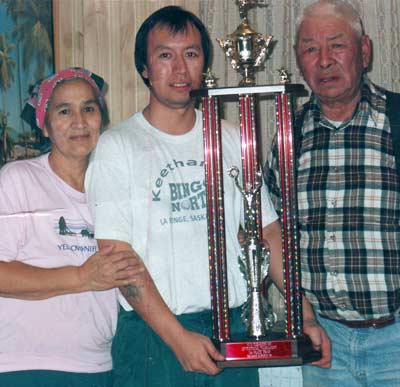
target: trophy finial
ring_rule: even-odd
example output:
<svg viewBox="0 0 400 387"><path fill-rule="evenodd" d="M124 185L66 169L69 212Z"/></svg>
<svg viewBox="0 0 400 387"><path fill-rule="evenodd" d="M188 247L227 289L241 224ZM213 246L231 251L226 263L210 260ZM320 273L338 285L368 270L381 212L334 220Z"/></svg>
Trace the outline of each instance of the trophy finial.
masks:
<svg viewBox="0 0 400 387"><path fill-rule="evenodd" d="M250 0L238 0L239 12L240 17L242 21L248 18L247 17L248 8L250 8Z"/></svg>
<svg viewBox="0 0 400 387"><path fill-rule="evenodd" d="M261 5L267 5L267 4L266 0L237 0L237 1L239 8L239 12L241 20L247 19L247 15L248 9L254 6Z"/></svg>
<svg viewBox="0 0 400 387"><path fill-rule="evenodd" d="M280 84L285 84L290 83L290 75L291 75L283 66L279 69L277 69L277 70L279 74L280 80Z"/></svg>
<svg viewBox="0 0 400 387"><path fill-rule="evenodd" d="M249 24L247 17L247 12L250 7L261 5L267 5L266 0L237 0L241 21L236 30L225 39L216 39L230 61L232 68L240 73L243 77L238 86L255 86L255 71L262 67L267 57L269 46L274 36L264 36L252 29Z"/></svg>
<svg viewBox="0 0 400 387"><path fill-rule="evenodd" d="M204 83L207 89L214 88L218 87L217 86L217 78L210 68L208 68L207 72L203 74L204 79Z"/></svg>

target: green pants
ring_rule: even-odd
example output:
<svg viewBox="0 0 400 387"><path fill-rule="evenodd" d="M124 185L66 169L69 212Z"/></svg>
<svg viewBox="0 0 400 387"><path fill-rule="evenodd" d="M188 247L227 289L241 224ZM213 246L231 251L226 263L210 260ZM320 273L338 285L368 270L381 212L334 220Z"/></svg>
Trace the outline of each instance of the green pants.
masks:
<svg viewBox="0 0 400 387"><path fill-rule="evenodd" d="M3 387L112 387L113 383L113 376L112 371L100 373L73 373L57 371L37 370L29 370L27 371L21 371L0 373L0 386Z"/></svg>
<svg viewBox="0 0 400 387"><path fill-rule="evenodd" d="M259 387L258 368L227 368L216 376L209 376L204 374L184 371L174 354L169 348L134 311L128 312L121 310L118 321L117 330L112 349L114 374L114 387ZM212 331L210 310L198 313L181 315L176 317L186 329L211 337ZM240 308L231 311L231 330L233 335L243 331L243 327L240 321Z"/></svg>

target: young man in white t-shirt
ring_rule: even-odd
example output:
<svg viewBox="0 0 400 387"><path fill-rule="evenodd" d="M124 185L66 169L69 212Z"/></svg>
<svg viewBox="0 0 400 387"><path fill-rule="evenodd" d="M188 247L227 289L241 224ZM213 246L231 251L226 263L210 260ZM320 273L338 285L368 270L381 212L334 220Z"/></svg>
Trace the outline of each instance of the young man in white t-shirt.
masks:
<svg viewBox="0 0 400 387"><path fill-rule="evenodd" d="M136 67L150 91L149 103L144 110L103 134L93 157L86 176L86 185L95 224L95 234L100 247L112 244L116 250L134 250L146 266L141 283L120 288L122 309L113 349L115 386L169 386L173 387L204 386L259 386L257 369L226 369L223 373L214 362L224 358L210 341L212 323L210 305L204 162L201 114L194 107L189 91L200 88L202 75L209 66L211 42L203 24L196 16L178 7L170 6L156 11L141 26L136 37L135 55ZM228 267L229 297L233 331L243 330L240 321L240 307L246 300L246 287L238 267L237 256L241 253L237 237L242 214L242 198L230 177L224 178ZM280 226L266 191L262 186L263 236L271 251L271 269L279 271L281 266ZM224 170L233 165L240 166L240 147L238 130L223 122Z"/></svg>

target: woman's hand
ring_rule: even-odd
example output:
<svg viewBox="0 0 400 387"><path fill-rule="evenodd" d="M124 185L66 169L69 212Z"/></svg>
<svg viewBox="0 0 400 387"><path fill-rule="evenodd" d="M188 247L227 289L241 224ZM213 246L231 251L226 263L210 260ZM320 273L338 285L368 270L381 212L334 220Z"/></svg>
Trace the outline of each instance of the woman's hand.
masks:
<svg viewBox="0 0 400 387"><path fill-rule="evenodd" d="M82 283L90 290L97 291L110 289L112 288L134 284L137 278L144 270L144 265L139 256L132 251L127 251L113 252L113 246L107 246L102 248L88 259L88 260L77 269Z"/></svg>

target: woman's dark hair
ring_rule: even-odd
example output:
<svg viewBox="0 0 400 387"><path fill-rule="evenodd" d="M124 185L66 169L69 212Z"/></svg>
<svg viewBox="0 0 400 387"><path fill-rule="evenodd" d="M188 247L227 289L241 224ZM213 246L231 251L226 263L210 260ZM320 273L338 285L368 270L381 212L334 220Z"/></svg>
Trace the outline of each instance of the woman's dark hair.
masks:
<svg viewBox="0 0 400 387"><path fill-rule="evenodd" d="M192 25L199 31L201 38L202 48L204 55L204 64L203 71L206 72L211 62L212 56L212 44L208 33L204 25L200 19L192 13L178 6L168 6L160 9L149 16L142 24L137 33L135 43L135 51L134 55L135 59L135 65L138 72L147 86L149 86L149 80L143 77L142 73L147 65L147 42L150 31L157 26L160 27L168 27L173 34L187 31L188 25Z"/></svg>

